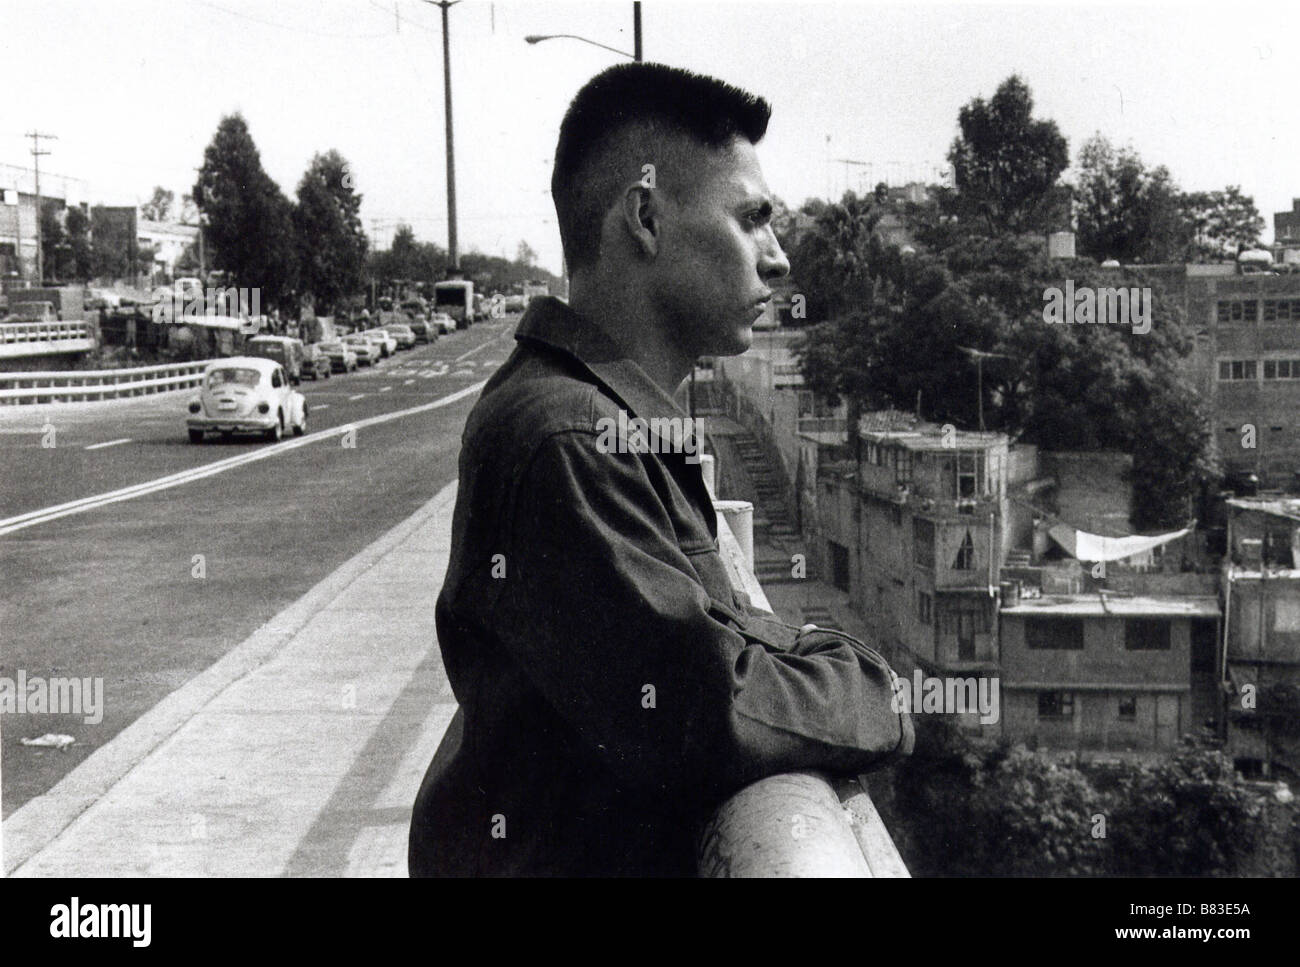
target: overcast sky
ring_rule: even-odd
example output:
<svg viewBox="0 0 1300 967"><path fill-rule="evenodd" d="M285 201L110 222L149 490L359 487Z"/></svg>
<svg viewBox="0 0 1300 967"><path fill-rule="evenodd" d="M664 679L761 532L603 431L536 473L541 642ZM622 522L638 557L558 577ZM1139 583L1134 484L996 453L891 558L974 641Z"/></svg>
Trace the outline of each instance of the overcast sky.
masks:
<svg viewBox="0 0 1300 967"><path fill-rule="evenodd" d="M790 203L939 167L955 134L958 108L1018 71L1033 90L1037 115L1057 121L1074 154L1097 131L1136 148L1149 163L1164 163L1187 190L1241 184L1268 221L1300 194L1300 123L1291 112L1299 13L1295 6L1026 6L645 2L643 11L645 58L713 74L766 96L775 106L772 124L760 152L772 190ZM81 179L91 203L129 204L146 200L155 184L187 192L221 115L242 111L270 174L291 197L313 153L336 147L353 165L366 230L385 245L396 221L409 221L420 238L447 243L440 12L421 0L0 0L0 54L8 91L0 117L0 163L29 165L27 130L57 134L42 169ZM558 273L561 251L547 188L557 128L569 99L586 79L621 57L571 39L525 45L529 33L571 33L631 51L632 3L491 3L468 0L450 9L461 249L513 256L522 238Z"/></svg>

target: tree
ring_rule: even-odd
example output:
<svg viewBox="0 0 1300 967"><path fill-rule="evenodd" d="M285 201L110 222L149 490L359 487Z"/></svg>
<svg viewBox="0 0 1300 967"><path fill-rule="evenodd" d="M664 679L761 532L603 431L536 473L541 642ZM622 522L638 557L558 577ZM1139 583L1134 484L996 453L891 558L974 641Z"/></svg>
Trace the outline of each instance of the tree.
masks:
<svg viewBox="0 0 1300 967"><path fill-rule="evenodd" d="M989 234L1049 229L1060 216L1060 194L1052 190L1068 164L1068 145L1054 121L1032 119L1033 101L1029 88L1016 74L1000 85L989 103L978 97L960 109L958 121L960 132L947 154L954 171L956 214L967 221L979 222Z"/></svg>
<svg viewBox="0 0 1300 967"><path fill-rule="evenodd" d="M364 283L367 243L359 215L361 196L351 188L347 163L337 151L332 150L314 157L298 186L298 203L293 215L302 288L316 299L318 311L331 311L340 298L359 292Z"/></svg>
<svg viewBox="0 0 1300 967"><path fill-rule="evenodd" d="M43 282L47 280L61 280L65 275L63 268L67 262L67 256L64 227L60 218L62 203L54 199L44 199L40 211L40 242L42 257Z"/></svg>
<svg viewBox="0 0 1300 967"><path fill-rule="evenodd" d="M192 193L196 204L207 219L205 237L211 251L211 266L229 272L237 285L261 288L263 303L295 310L297 259L293 221L293 205L263 169L258 152L242 116L235 113L222 119L211 143L205 149L203 165Z"/></svg>
<svg viewBox="0 0 1300 967"><path fill-rule="evenodd" d="M175 200L174 192L165 189L160 186L156 186L149 201L140 206L141 217L146 220L159 222L168 220Z"/></svg>
<svg viewBox="0 0 1300 967"><path fill-rule="evenodd" d="M1080 151L1078 180L1075 189L1075 207L1079 253L1099 260L1114 259L1127 263L1152 263L1176 260L1185 256L1189 240L1189 231L1183 212L1182 196L1169 171L1163 166L1149 168L1135 151L1128 147L1115 149L1107 139L1099 134L1085 142Z"/></svg>
<svg viewBox="0 0 1300 967"><path fill-rule="evenodd" d="M69 259L67 273L68 278L84 282L94 276L89 216L81 207L73 206L68 209L64 227L67 240Z"/></svg>
<svg viewBox="0 0 1300 967"><path fill-rule="evenodd" d="M537 253L525 240L521 240L517 248L516 261L525 266L530 266L534 264L537 258Z"/></svg>
<svg viewBox="0 0 1300 967"><path fill-rule="evenodd" d="M1216 259L1233 258L1245 249L1258 247L1265 224L1251 196L1244 195L1238 186L1228 186L1222 191L1194 192L1181 195L1179 201L1182 214L1188 226L1189 241L1187 255L1188 259Z"/></svg>

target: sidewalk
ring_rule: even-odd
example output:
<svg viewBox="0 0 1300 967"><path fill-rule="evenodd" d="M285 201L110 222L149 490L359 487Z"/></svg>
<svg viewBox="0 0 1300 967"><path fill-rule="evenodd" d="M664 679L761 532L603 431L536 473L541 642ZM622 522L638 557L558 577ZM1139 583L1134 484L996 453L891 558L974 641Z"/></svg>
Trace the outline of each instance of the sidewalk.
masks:
<svg viewBox="0 0 1300 967"><path fill-rule="evenodd" d="M423 774L456 708L435 643L434 605L448 561L455 484L451 484L416 513L358 554L218 662L161 702L43 795L14 812L0 830L4 870L16 877L405 876L409 813ZM764 586L775 611L793 624L833 616L838 627L862 637L862 621L847 605L847 596L816 579ZM758 546L759 556L783 555L786 550Z"/></svg>
<svg viewBox="0 0 1300 967"><path fill-rule="evenodd" d="M1 830L4 868L12 876L405 876L409 815L421 778L455 709L436 645L433 608L448 561L454 482L417 512L358 554L218 662L160 703L52 788L11 815Z"/></svg>

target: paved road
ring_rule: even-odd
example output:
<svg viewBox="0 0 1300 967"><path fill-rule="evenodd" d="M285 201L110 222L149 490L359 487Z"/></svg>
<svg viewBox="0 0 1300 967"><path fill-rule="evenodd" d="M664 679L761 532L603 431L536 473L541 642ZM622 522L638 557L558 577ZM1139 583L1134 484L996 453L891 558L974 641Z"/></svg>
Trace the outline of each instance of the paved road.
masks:
<svg viewBox="0 0 1300 967"><path fill-rule="evenodd" d="M188 444L183 429L184 393L123 403L0 409L0 617L4 638L0 677L69 676L104 679L104 721L87 725L79 715L7 715L0 733L4 817L55 782L168 694L192 679L381 534L409 516L455 477L460 431L480 385L510 352L515 319L481 325L389 359L371 371L304 385L310 411L309 436L275 445L247 442ZM190 471L199 471L172 484L68 514L67 504ZM70 734L77 741L64 752L22 746L19 739L47 732ZM52 507L55 515L29 526L29 515ZM355 447L341 431L355 426ZM41 446L53 427L54 447Z"/></svg>

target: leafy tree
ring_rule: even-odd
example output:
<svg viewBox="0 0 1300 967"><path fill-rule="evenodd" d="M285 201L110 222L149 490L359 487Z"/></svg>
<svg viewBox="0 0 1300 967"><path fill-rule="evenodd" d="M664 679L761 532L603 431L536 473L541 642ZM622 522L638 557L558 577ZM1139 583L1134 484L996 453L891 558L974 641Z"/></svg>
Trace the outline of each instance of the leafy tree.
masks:
<svg viewBox="0 0 1300 967"><path fill-rule="evenodd" d="M40 211L40 242L42 257L43 280L58 280L64 277L63 267L67 262L65 235L63 224L60 218L62 206L57 200L44 199Z"/></svg>
<svg viewBox="0 0 1300 967"><path fill-rule="evenodd" d="M212 267L229 272L237 285L261 288L263 304L293 309L296 295L297 263L292 204L264 170L243 116L235 114L223 118L204 154L204 161L193 191L194 202L207 219L205 235L210 251Z"/></svg>
<svg viewBox="0 0 1300 967"><path fill-rule="evenodd" d="M530 266L534 264L537 258L537 253L526 241L522 240L518 244L516 256L516 261L525 266Z"/></svg>
<svg viewBox="0 0 1300 967"><path fill-rule="evenodd" d="M1127 263L1150 263L1177 260L1186 252L1189 240L1181 193L1165 166L1149 168L1132 148L1115 148L1099 134L1085 142L1080 151L1078 183L1075 187L1075 207L1079 253L1099 260L1114 259Z"/></svg>
<svg viewBox="0 0 1300 967"><path fill-rule="evenodd" d="M990 102L978 97L960 109L958 121L960 132L947 154L954 171L956 212L963 220L980 223L988 233L1021 232L1050 228L1059 217L1060 195L1053 190L1068 164L1068 145L1054 121L1033 119L1033 95L1020 77L1014 74L1001 84Z"/></svg>
<svg viewBox="0 0 1300 967"><path fill-rule="evenodd" d="M93 274L93 261L90 234L90 218L81 207L73 206L68 209L64 227L68 249L68 267L66 273L68 278L82 281L89 280Z"/></svg>
<svg viewBox="0 0 1300 967"><path fill-rule="evenodd" d="M159 222L168 220L175 200L174 192L165 189L160 186L156 186L149 201L140 206L141 217L146 220Z"/></svg>
<svg viewBox="0 0 1300 967"><path fill-rule="evenodd" d="M1180 197L1181 210L1191 236L1187 253L1188 259L1214 259L1233 258L1244 249L1258 247L1265 224L1251 196L1244 195L1238 186L1229 186L1221 191L1187 193Z"/></svg>
<svg viewBox="0 0 1300 967"><path fill-rule="evenodd" d="M318 311L330 311L340 298L358 292L364 283L367 244L359 215L361 196L354 191L347 177L349 166L338 152L332 150L314 157L298 186L298 203L293 215L302 288L315 297Z"/></svg>

